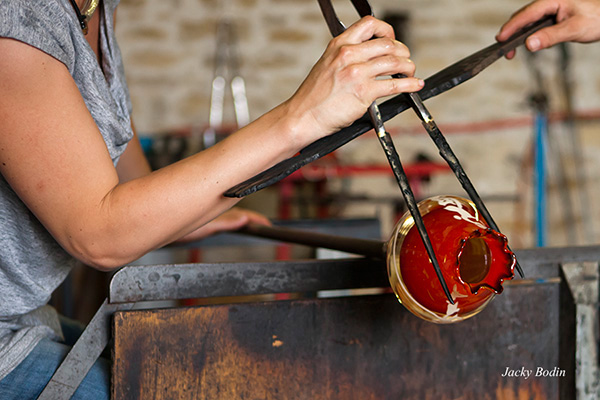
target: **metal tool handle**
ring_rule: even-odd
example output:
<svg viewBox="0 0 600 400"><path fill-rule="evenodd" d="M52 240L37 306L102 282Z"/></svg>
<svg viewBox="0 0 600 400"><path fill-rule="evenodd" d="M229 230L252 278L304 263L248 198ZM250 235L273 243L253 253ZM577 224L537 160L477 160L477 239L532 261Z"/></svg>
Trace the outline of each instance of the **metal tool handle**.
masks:
<svg viewBox="0 0 600 400"><path fill-rule="evenodd" d="M387 242L376 240L354 238L309 231L296 229L254 224L250 224L237 231L242 234L309 246L331 249L378 259L385 259L387 251Z"/></svg>
<svg viewBox="0 0 600 400"><path fill-rule="evenodd" d="M426 250L430 260L433 265L436 275L449 302L455 304L444 278L428 234L419 210L418 206L406 175L401 164L399 157L389 134L380 136L379 137L383 148L394 173L396 179L400 188L408 209L410 212Z"/></svg>

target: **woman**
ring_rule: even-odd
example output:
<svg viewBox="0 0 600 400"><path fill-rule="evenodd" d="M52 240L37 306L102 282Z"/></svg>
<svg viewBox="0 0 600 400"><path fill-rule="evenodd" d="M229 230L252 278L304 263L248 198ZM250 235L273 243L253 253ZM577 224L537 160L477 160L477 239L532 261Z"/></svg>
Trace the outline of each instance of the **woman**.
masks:
<svg viewBox="0 0 600 400"><path fill-rule="evenodd" d="M60 284L76 261L104 271L112 270L174 240L194 240L219 231L238 228L251 221L267 223L263 216L232 208L236 201L222 196L224 191L298 152L304 146L353 122L365 112L369 104L379 97L420 90L424 82L413 77L415 68L404 45L395 41L391 27L373 18L364 18L333 40L293 97L221 142L207 150L152 173L145 160L130 117L131 108L114 31L114 15L118 0L104 0L96 10L80 10L85 0L0 0L0 224L0 398L37 398L69 348L60 343L62 334L56 313L45 305L54 289ZM77 391L75 398L108 398L108 364L99 360ZM397 73L408 76L402 79L374 79ZM79 15L92 15L87 21L78 20Z"/></svg>

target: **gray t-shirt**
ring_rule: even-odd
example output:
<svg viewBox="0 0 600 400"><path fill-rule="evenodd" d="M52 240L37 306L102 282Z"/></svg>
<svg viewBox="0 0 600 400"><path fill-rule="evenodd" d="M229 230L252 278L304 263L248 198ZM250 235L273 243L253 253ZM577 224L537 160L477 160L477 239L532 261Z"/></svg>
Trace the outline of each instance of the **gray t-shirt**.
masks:
<svg viewBox="0 0 600 400"><path fill-rule="evenodd" d="M102 135L115 165L133 135L130 122L131 105L124 77L121 55L114 36L113 15L119 0L104 0L97 11L101 13L100 34L101 67L81 30L74 9L68 0L0 0L0 37L12 38L37 48L60 61L67 67ZM13 191L4 178L0 175L0 380L19 364L43 337L61 337L56 311L46 305L53 291L60 285L77 261L65 251L60 246Z"/></svg>

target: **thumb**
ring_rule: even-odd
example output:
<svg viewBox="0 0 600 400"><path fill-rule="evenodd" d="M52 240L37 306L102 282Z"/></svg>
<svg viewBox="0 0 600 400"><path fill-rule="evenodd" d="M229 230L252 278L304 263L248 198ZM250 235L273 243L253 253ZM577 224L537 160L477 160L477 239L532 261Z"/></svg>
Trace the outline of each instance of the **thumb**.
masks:
<svg viewBox="0 0 600 400"><path fill-rule="evenodd" d="M533 52L548 48L558 43L569 41L575 38L574 31L571 26L572 24L568 22L564 22L553 26L542 29L528 37L526 41L526 45L527 49Z"/></svg>

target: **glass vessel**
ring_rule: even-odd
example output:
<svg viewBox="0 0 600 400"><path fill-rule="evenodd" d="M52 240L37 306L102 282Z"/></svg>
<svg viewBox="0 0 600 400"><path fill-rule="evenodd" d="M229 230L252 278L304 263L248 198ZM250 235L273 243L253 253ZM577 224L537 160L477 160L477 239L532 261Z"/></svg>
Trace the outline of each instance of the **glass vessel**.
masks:
<svg viewBox="0 0 600 400"><path fill-rule="evenodd" d="M388 274L391 286L399 300L409 311L421 318L434 323L452 323L464 320L477 314L490 302L494 295L502 292L502 281L513 278L516 257L508 248L507 238L502 234L490 229L478 212L473 203L466 199L454 196L437 196L421 201L418 206L444 278L455 304L449 302L442 288L411 215L407 211L396 225L392 237L388 243L387 258Z"/></svg>

